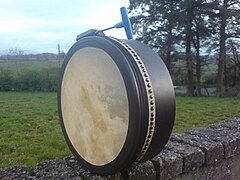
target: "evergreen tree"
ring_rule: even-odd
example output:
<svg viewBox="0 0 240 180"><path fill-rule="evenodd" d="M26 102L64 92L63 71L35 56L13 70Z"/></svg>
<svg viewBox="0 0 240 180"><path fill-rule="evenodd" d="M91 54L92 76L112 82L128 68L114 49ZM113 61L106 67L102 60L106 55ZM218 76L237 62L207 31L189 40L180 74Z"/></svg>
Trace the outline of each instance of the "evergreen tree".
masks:
<svg viewBox="0 0 240 180"><path fill-rule="evenodd" d="M130 8L132 15L132 19L134 32L137 36L137 39L149 45L158 52L164 61L170 73L172 73L172 58L176 52L176 48L174 45L180 40L181 36L178 32L180 31L177 23L181 20L175 20L178 18L180 19L185 17L180 16L180 12L182 11L179 7L180 0L159 0L155 1L145 0L130 0Z"/></svg>
<svg viewBox="0 0 240 180"><path fill-rule="evenodd" d="M153 0L130 0L130 10L132 14L133 28L138 40L148 44L154 48L160 55L163 59L170 72L173 72L173 68L172 64L174 55L183 52L183 47L185 50L185 54L187 77L187 85L188 95L194 96L194 84L196 83L197 95L201 95L201 68L202 64L201 51L208 48L210 53L219 52L217 84L217 88L218 96L222 96L224 90L224 86L228 86L226 68L226 43L228 38L233 38L231 39L236 44L238 37L240 40L240 24L239 20L240 12L240 0ZM195 73L196 68L196 82L194 77ZM236 52L234 52L234 57L236 57ZM226 32L227 28L230 31Z"/></svg>

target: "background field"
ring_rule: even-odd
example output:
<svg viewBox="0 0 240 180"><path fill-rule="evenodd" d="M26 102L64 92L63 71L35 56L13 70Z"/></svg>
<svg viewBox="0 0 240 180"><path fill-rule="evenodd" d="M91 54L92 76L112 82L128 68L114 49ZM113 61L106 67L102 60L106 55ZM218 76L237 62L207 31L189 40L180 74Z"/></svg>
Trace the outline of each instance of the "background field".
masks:
<svg viewBox="0 0 240 180"><path fill-rule="evenodd" d="M13 165L25 165L29 168L36 163L48 159L52 159L58 157L63 158L71 154L66 144L60 128L57 112L56 93L41 93L37 92L33 93L27 92L25 93L21 92L1 92L0 97L0 167L7 167ZM193 98L189 97L177 97L177 111L174 132L185 131L191 128L205 126L211 123L217 122L221 120L236 116L240 116L240 98L218 98L212 97L208 98L204 97Z"/></svg>
<svg viewBox="0 0 240 180"><path fill-rule="evenodd" d="M56 97L56 93L6 93L2 92L0 96L0 164L1 167L20 164L25 164L29 167L35 163L47 159L52 159L58 157L63 157L69 155L70 153L66 145L60 129L57 114Z"/></svg>

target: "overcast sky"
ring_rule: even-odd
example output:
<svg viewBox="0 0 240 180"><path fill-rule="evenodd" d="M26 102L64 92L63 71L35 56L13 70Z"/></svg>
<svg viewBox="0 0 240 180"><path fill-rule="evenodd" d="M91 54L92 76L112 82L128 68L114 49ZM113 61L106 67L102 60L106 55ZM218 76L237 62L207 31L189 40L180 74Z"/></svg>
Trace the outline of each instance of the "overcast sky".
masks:
<svg viewBox="0 0 240 180"><path fill-rule="evenodd" d="M39 52L52 52L57 53L57 44L61 45L62 50L67 51L75 41L77 35L91 28L102 29L112 26L121 21L120 7L124 6L128 8L129 0L0 0L0 50L8 50L17 47L23 50ZM119 38L126 38L123 29L115 29L108 32L105 34Z"/></svg>

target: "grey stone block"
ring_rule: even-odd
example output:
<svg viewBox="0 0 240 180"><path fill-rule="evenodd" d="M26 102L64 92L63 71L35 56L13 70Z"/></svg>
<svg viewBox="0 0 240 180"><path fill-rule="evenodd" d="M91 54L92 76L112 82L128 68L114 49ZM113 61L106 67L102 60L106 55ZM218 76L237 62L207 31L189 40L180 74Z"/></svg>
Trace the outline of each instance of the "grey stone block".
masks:
<svg viewBox="0 0 240 180"><path fill-rule="evenodd" d="M117 173L113 175L105 176L101 176L93 173L86 169L80 164L79 163L75 158L74 156L70 157L65 158L65 161L68 166L72 168L71 169L80 174L81 177L85 180L108 180L106 179L111 180L123 180L123 179L120 173Z"/></svg>
<svg viewBox="0 0 240 180"><path fill-rule="evenodd" d="M183 133L179 133L171 136L171 141L175 141L181 143L189 144L189 145L197 147L201 149L205 155L205 161L206 165L209 165L221 160L224 158L224 150L223 145L219 142L217 142L207 138L192 134Z"/></svg>
<svg viewBox="0 0 240 180"><path fill-rule="evenodd" d="M36 178L37 179L66 179L81 180L82 178L80 174L76 171L67 165L64 160L59 159L55 159L53 160L45 161L41 163L40 163L33 167L30 173L32 179Z"/></svg>
<svg viewBox="0 0 240 180"><path fill-rule="evenodd" d="M26 167L16 166L12 166L12 167L0 169L0 179L2 180L17 179L28 179L27 167L26 169Z"/></svg>
<svg viewBox="0 0 240 180"><path fill-rule="evenodd" d="M186 144L174 142L175 141L169 141L165 148L179 154L183 157L183 170L184 174L186 172L192 171L200 167L204 164L205 160L205 156L203 152L202 152L200 148L191 146Z"/></svg>
<svg viewBox="0 0 240 180"><path fill-rule="evenodd" d="M123 179L120 173L117 173L113 175L106 176L102 176L92 173L87 170L83 168L79 171L84 180L123 180Z"/></svg>
<svg viewBox="0 0 240 180"><path fill-rule="evenodd" d="M155 168L152 162L151 161L147 161L136 165L132 167L128 170L129 179L132 180L155 180L156 178L156 173Z"/></svg>
<svg viewBox="0 0 240 180"><path fill-rule="evenodd" d="M196 135L210 139L214 141L222 143L224 148L224 154L225 158L228 158L237 154L239 154L240 148L240 139L236 137L237 136L230 132L229 129L222 127L219 125L212 125L206 128L196 129L195 129L188 132L187 133Z"/></svg>
<svg viewBox="0 0 240 180"><path fill-rule="evenodd" d="M222 127L226 127L230 129L240 130L240 117L236 117L222 122L220 123L219 123Z"/></svg>
<svg viewBox="0 0 240 180"><path fill-rule="evenodd" d="M227 128L229 132L236 136L237 139L240 139L240 118L235 118L225 121L222 122L217 125L214 126L221 126L223 128Z"/></svg>
<svg viewBox="0 0 240 180"><path fill-rule="evenodd" d="M183 174L182 174L173 180L194 180L192 179L199 180L238 180L240 179L240 175L239 170L240 170L239 166L240 162L240 155L237 155L216 163L209 166L204 166L199 169L198 170Z"/></svg>
<svg viewBox="0 0 240 180"><path fill-rule="evenodd" d="M182 173L183 169L183 160L182 156L172 151L170 151L166 149L165 149L161 151L160 154L153 158L152 161L155 164L157 179L164 179L162 180L168 179L172 179L172 178L177 176Z"/></svg>
<svg viewBox="0 0 240 180"><path fill-rule="evenodd" d="M68 165L77 172L84 178L82 179L91 180L118 180L129 179L131 180L146 179L152 180L156 179L156 175L155 168L151 161L147 161L143 163L133 166L127 170L123 171L126 172L122 175L121 173L112 174L114 175L104 176L98 175L91 172L80 165L77 160L73 157L68 157L64 159Z"/></svg>
<svg viewBox="0 0 240 180"><path fill-rule="evenodd" d="M202 172L202 168L198 169L197 170L182 174L172 180L208 180L207 176L205 172ZM218 179L213 179L216 180Z"/></svg>

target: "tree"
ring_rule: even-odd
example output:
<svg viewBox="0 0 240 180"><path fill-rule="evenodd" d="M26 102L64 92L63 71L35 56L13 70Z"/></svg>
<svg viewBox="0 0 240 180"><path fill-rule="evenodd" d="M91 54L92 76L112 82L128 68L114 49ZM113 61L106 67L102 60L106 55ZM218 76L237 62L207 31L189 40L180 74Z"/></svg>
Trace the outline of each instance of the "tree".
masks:
<svg viewBox="0 0 240 180"><path fill-rule="evenodd" d="M224 0L223 5L220 9L221 9L221 15L220 22L221 20L220 29L220 49L219 58L218 69L218 73L217 78L218 76L217 83L217 95L222 97L224 89L223 85L224 77L224 70L226 62L226 47L225 43L226 39L226 31L225 33L226 26L227 14L228 0Z"/></svg>
<svg viewBox="0 0 240 180"><path fill-rule="evenodd" d="M194 13L196 6L195 0L170 0L146 1L130 0L130 6L131 10L135 9L138 14L134 14L134 27L137 32L141 31L140 38L138 34L138 39L146 43L146 42L156 49L157 49L160 55L163 59L170 72L172 72L171 68L172 58L172 54L178 49L182 49L182 47L178 45L181 40L185 46L186 67L187 71L187 89L189 95L193 96L194 92L194 84L193 86L194 78L194 72L192 56L192 43L193 35L192 31L193 21L195 17ZM140 7L142 9L139 11Z"/></svg>
<svg viewBox="0 0 240 180"><path fill-rule="evenodd" d="M214 22L211 18L212 11L212 7L214 7L214 3L208 2L210 1L200 0L196 0L195 3L194 13L194 17L192 25L192 42L196 52L195 51L195 55L196 83L196 91L198 96L201 96L201 86L202 68L203 64L204 65L203 61L204 59L202 54L201 56L201 52L207 47L205 47L208 43L209 37L211 37L211 34L215 32L215 26L213 26Z"/></svg>
<svg viewBox="0 0 240 180"><path fill-rule="evenodd" d="M231 18L233 17L237 17L239 18L234 18L235 20L236 25L240 25L239 19L240 9L239 11L240 6L240 2L237 0L221 0L216 8L217 13L214 14L214 16L219 18L220 24L220 28L219 33L220 37L219 44L220 48L219 53L218 67L217 84L217 96L221 97L227 87L227 82L226 61L226 40L231 37L235 37L240 36L239 28L235 31L228 34L227 34L226 30Z"/></svg>
<svg viewBox="0 0 240 180"><path fill-rule="evenodd" d="M197 94L201 96L201 77L202 73L201 68L203 63L202 62L201 52L206 51L207 47L213 54L217 49L219 53L218 68L218 79L217 90L221 95L223 92L223 85L227 86L226 59L226 40L231 37L235 38L240 35L240 25L239 21L240 13L240 4L239 0L158 0L130 0L130 9L132 13L132 17L134 32L137 36L137 39L152 46L160 55L163 59L170 72L174 72L172 68L173 57L183 53L183 49L185 49L185 57L187 76L187 85L188 95L194 96L194 86L196 83ZM232 18L232 23L234 26L230 33L225 33L230 24ZM196 70L196 79L195 76L195 68Z"/></svg>
<svg viewBox="0 0 240 180"><path fill-rule="evenodd" d="M240 47L240 42L234 41L233 39L229 39L226 44L227 51L229 52L228 55L229 59L228 57L227 69L226 71L228 75L228 79L227 80L229 84L229 88L230 86L231 88L237 86L240 81L240 60L239 53L237 49L239 49Z"/></svg>
<svg viewBox="0 0 240 180"><path fill-rule="evenodd" d="M22 56L24 53L23 49L22 51L20 47L15 47L10 49L9 49L7 54L13 56Z"/></svg>
<svg viewBox="0 0 240 180"><path fill-rule="evenodd" d="M166 65L171 75L172 72L172 58L176 51L176 47L174 47L174 43L179 42L181 36L178 34L179 30L177 30L178 26L177 27L178 20L175 18L184 18L179 15L181 10L179 7L180 0L160 0L156 1L144 0L130 0L130 8L132 15L133 28L138 40L150 45L153 49L157 51L162 58Z"/></svg>
<svg viewBox="0 0 240 180"><path fill-rule="evenodd" d="M196 22L196 26L195 37L196 37L195 41L193 36L193 44L196 50L196 85L197 95L200 96L201 96L202 92L201 94L201 65L200 48L200 31L201 33L200 27L201 29L199 22Z"/></svg>
<svg viewBox="0 0 240 180"><path fill-rule="evenodd" d="M194 8L193 10L194 4L194 0L185 0L184 4L186 11L186 23L185 27L186 39L186 53L187 71L187 81L188 79L187 89L188 95L194 96L193 77L193 67L192 56L191 49L192 31L192 23L194 16Z"/></svg>

